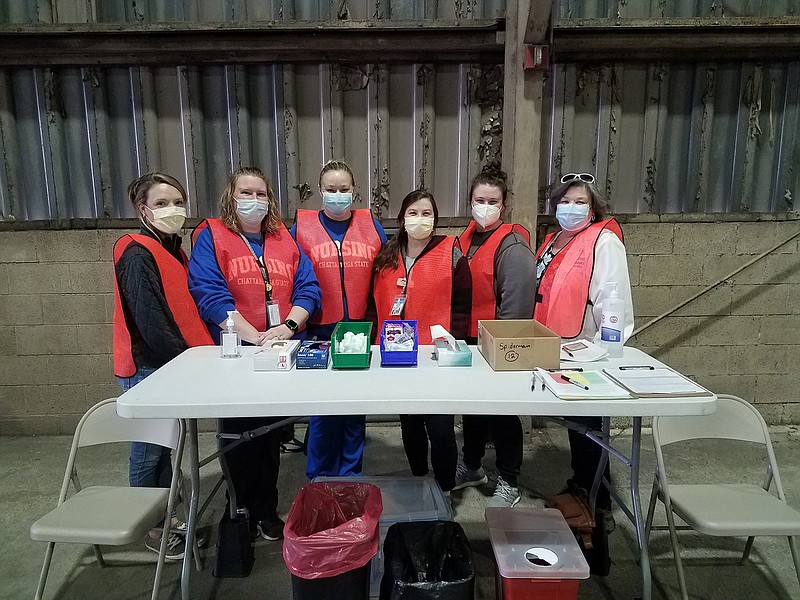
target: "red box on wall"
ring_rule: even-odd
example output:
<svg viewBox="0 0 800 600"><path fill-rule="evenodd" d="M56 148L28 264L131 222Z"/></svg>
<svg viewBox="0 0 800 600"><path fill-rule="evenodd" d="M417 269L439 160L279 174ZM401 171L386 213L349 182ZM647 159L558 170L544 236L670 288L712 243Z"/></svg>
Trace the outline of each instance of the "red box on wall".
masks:
<svg viewBox="0 0 800 600"><path fill-rule="evenodd" d="M507 600L577 600L579 580L589 578L589 567L573 535L561 513L554 509L529 509L487 508L485 514L497 567L496 572L497 598Z"/></svg>

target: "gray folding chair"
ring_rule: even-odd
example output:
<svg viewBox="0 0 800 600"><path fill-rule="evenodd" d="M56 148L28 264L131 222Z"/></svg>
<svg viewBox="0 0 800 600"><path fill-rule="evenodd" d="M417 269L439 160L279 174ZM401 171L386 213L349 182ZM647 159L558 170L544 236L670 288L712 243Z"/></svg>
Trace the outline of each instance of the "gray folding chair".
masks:
<svg viewBox="0 0 800 600"><path fill-rule="evenodd" d="M116 415L116 399L109 399L100 402L86 412L77 426L72 443L57 507L31 525L30 533L32 540L49 542L35 598L39 600L42 596L56 542L92 544L99 566L106 566L99 546L118 546L130 544L143 538L149 530L158 526L161 521L170 522L180 478L180 465L185 435L182 422L174 419L128 419ZM173 449L173 476L170 488L120 487L101 486L81 487L75 463L79 448L110 443L133 441L153 443ZM162 535L152 596L155 600L158 594L168 535ZM67 498L70 481L77 492Z"/></svg>
<svg viewBox="0 0 800 600"><path fill-rule="evenodd" d="M651 529L668 529L675 561L682 599L689 600L677 536L677 529L690 529L711 536L747 537L741 563L748 558L755 536L787 536L799 581L800 577L800 556L793 536L800 535L800 513L787 505L767 425L759 412L747 402L735 396L718 395L718 410L711 415L696 417L655 417L652 425L657 465L646 523L646 534L648 538ZM768 461L763 486L749 484L710 484L706 483L669 485L662 448L675 443L701 439L729 440L755 443L764 447ZM664 504L668 527L653 527L652 522L657 498ZM687 525L676 527L673 515L677 515ZM773 486L775 494L769 491Z"/></svg>

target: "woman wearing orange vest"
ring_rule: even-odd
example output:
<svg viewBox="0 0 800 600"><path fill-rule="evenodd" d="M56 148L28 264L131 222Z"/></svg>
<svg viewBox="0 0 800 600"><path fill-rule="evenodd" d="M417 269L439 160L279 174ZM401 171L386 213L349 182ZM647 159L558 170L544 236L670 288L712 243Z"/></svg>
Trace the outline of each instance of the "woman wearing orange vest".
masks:
<svg viewBox="0 0 800 600"><path fill-rule="evenodd" d="M335 325L340 321L359 321L365 318L370 291L373 260L387 240L383 229L368 209L352 209L355 184L353 172L344 161L332 160L323 165L319 178L319 192L322 199L323 210L297 210L295 225L289 230L311 261L322 291L322 308L307 323L308 336L321 340L330 340ZM345 415L347 416L310 417L307 433L307 477L312 480L318 476L347 476L360 474L362 470L366 419L364 415Z"/></svg>
<svg viewBox="0 0 800 600"><path fill-rule="evenodd" d="M128 195L138 214L141 224L140 233L123 235L116 243L113 252L115 276L115 307L113 321L114 345L114 371L124 392L190 347L213 344L187 288L187 258L181 248L181 239L178 234L186 218L186 191L176 179L166 174L153 172L134 179L128 186ZM170 449L149 443L132 442L129 463L129 480L132 487L169 487L172 476ZM168 537L167 560L181 560L184 550L184 537L171 532ZM161 534L154 529L146 540L147 548L158 553Z"/></svg>
<svg viewBox="0 0 800 600"><path fill-rule="evenodd" d="M444 325L456 338L464 339L469 333L472 287L468 261L462 254L454 237L434 235L434 229L438 221L438 211L433 196L425 190L415 190L404 198L397 218L398 232L379 253L374 262L373 298L379 332L385 320L400 319L417 320L419 344L432 344L430 326L436 324ZM400 415L403 444L412 472L415 476L425 476L428 472L428 444L430 440L431 465L436 480L448 496L455 484L455 472L458 456L455 436L453 415Z"/></svg>
<svg viewBox="0 0 800 600"><path fill-rule="evenodd" d="M469 261L473 284L471 329L467 342L476 343L478 319L529 319L533 316L535 288L535 258L530 246L530 234L523 226L502 223L501 214L507 204L508 191L505 172L490 166L474 178L469 192L473 219L458 240ZM489 506L512 507L520 501L518 481L523 458L523 432L519 416L463 415L463 461L457 466L455 490L487 483L488 478L481 465L489 435L494 442L498 480Z"/></svg>
<svg viewBox="0 0 800 600"><path fill-rule="evenodd" d="M587 173L570 173L565 175L551 193L550 208L555 212L561 231L547 235L536 254L537 266L537 290L534 317L565 339L582 338L599 343L599 328L604 302L611 293L609 283L616 282L619 294L625 305L623 324L623 342L629 337L633 330L633 311L629 276L621 229L617 221L607 216L609 205L595 184L594 176ZM590 490L601 455L601 448L589 439L570 429L568 433L572 457L571 462L573 476L569 485L586 491ZM601 427L601 417L572 417L569 419L598 431ZM610 511L610 495L605 486L601 486L597 499L597 508ZM610 472L607 464L604 476L610 480Z"/></svg>
<svg viewBox="0 0 800 600"><path fill-rule="evenodd" d="M217 343L229 311L238 310L234 315L235 328L243 341L258 345L272 339L282 340L305 336L304 326L309 317L319 309L320 289L309 260L302 252L279 218L277 201L265 174L255 167L244 167L232 174L222 195L220 219L207 219L195 231L193 249L189 267L189 287L201 315ZM282 539L284 523L277 514L281 431L277 430L238 446L224 455L239 505L248 509L253 534L259 533L266 540ZM275 423L280 417L219 419L218 429L225 433L241 433ZM223 448L230 441L221 440Z"/></svg>

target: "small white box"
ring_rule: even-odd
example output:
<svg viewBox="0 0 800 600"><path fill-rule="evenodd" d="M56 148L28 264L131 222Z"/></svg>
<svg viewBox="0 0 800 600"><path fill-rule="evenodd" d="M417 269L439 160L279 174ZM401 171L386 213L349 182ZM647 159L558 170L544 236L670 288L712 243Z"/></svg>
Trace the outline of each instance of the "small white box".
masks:
<svg viewBox="0 0 800 600"><path fill-rule="evenodd" d="M300 340L276 340L265 343L254 355L254 371L289 371L295 366L297 350L300 344Z"/></svg>

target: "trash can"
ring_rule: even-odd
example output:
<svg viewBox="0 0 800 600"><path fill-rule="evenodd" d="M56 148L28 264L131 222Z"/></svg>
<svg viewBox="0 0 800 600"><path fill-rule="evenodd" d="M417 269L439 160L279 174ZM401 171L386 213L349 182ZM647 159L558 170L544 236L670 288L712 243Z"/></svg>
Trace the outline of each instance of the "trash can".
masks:
<svg viewBox="0 0 800 600"><path fill-rule="evenodd" d="M496 575L497 592L496 597L500 600L526 600L532 598L543 600L577 600L580 579L589 578L589 567L574 536L560 511L553 509L518 509L490 507L485 510L485 517L497 566Z"/></svg>
<svg viewBox="0 0 800 600"><path fill-rule="evenodd" d="M293 600L368 600L369 565L378 548L378 524L382 509L380 488L361 482L327 482L307 484L298 493L291 507L284 532L283 558L292 575Z"/></svg>
<svg viewBox="0 0 800 600"><path fill-rule="evenodd" d="M380 600L473 600L475 580L471 548L462 528L458 523L450 521L433 521L429 522L408 522L396 523L389 528L384 544L385 568L380 590Z"/></svg>

